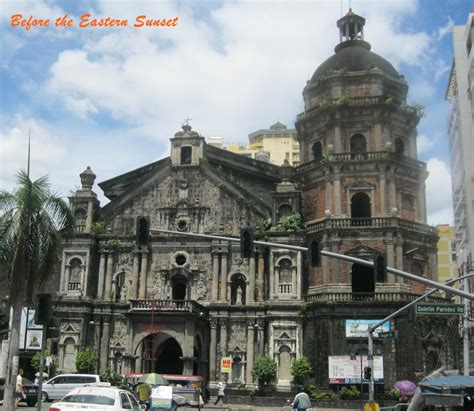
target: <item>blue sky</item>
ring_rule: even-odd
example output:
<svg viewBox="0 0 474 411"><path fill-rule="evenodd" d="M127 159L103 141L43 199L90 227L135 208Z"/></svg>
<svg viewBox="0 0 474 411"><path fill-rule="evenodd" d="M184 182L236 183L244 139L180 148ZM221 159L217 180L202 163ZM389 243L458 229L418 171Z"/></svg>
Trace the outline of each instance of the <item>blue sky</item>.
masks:
<svg viewBox="0 0 474 411"><path fill-rule="evenodd" d="M336 21L341 15L341 0L231 1L79 0L6 0L0 8L0 90L0 188L14 188L14 174L26 164L26 145L29 126L32 134L32 177L49 174L54 189L67 196L79 183L78 174L90 164L99 182L161 158L169 153L169 140L179 129L184 117L190 117L192 126L205 137L221 136L228 141L246 141L249 133L268 126L278 120L292 127L297 114L303 111L302 89L317 67L330 56L339 40ZM446 122L449 104L444 98L452 55L451 25L465 25L474 4L472 0L351 0L354 11L366 18L365 37L372 45L372 50L389 60L410 84L409 102L424 103L426 115L418 128L418 158L428 162L427 203L430 224L452 223L449 163ZM109 16L133 21L138 14L145 14L154 19L180 17L176 28L77 28L79 16L85 13L98 17ZM74 26L69 28L23 28L10 26L10 16L15 13L51 20L66 14L75 20ZM342 0L342 11L347 12L349 0Z"/></svg>

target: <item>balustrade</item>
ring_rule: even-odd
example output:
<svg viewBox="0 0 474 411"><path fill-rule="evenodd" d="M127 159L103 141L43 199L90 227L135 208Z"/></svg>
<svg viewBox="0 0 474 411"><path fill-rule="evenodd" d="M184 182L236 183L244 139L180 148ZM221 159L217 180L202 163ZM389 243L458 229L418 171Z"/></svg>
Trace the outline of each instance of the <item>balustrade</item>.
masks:
<svg viewBox="0 0 474 411"><path fill-rule="evenodd" d="M323 292L316 294L309 295L305 298L307 302L342 302L365 301L397 302L408 302L413 301L421 295L405 292L376 292L372 293L348 292ZM442 303L449 303L450 301L442 297L430 296L425 299L425 302Z"/></svg>
<svg viewBox="0 0 474 411"><path fill-rule="evenodd" d="M204 313L206 311L205 307L192 300L161 300L143 299L138 300L131 300L131 309L134 311L175 311Z"/></svg>

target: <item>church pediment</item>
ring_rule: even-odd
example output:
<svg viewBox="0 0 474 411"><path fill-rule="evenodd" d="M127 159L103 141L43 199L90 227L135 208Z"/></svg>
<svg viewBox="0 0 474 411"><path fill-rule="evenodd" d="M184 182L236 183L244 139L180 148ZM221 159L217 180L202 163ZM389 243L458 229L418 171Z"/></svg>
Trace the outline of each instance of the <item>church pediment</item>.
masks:
<svg viewBox="0 0 474 411"><path fill-rule="evenodd" d="M369 256L371 257L380 252L380 251L374 248L364 245L359 245L346 251L345 254L355 256Z"/></svg>

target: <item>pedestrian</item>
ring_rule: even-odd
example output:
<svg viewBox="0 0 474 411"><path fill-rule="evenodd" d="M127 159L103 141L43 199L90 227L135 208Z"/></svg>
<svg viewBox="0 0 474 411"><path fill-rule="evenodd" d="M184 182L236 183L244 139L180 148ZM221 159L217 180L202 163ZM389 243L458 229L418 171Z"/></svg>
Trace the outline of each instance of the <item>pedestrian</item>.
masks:
<svg viewBox="0 0 474 411"><path fill-rule="evenodd" d="M22 381L23 369L19 369L19 371L16 379L15 394L15 408L19 407L18 406L18 403L24 398Z"/></svg>
<svg viewBox="0 0 474 411"><path fill-rule="evenodd" d="M304 410L308 411L312 410L312 405L309 397L308 394L301 390L295 397L292 404L293 411L299 411Z"/></svg>
<svg viewBox="0 0 474 411"><path fill-rule="evenodd" d="M214 404L217 405L217 404L221 399L223 403L225 403L224 398L225 400L225 391L224 384L223 382L219 382L217 385L217 398Z"/></svg>
<svg viewBox="0 0 474 411"><path fill-rule="evenodd" d="M146 404L147 408L147 410L150 406L150 401L151 387L146 383L139 383L136 388L138 395L139 402L142 403Z"/></svg>

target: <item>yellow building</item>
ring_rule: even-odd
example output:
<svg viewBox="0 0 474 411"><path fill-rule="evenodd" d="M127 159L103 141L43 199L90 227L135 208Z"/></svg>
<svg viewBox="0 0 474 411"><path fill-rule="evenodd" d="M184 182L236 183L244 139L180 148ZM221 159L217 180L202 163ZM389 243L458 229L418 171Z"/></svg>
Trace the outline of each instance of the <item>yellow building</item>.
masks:
<svg viewBox="0 0 474 411"><path fill-rule="evenodd" d="M286 158L291 166L298 166L300 162L299 144L297 140L297 133L295 129L289 129L284 124L277 122L269 127L269 129L262 129L249 134L249 143L225 143L223 139L219 137L212 137L207 140L208 144L234 152L248 157L270 162L276 165L282 165Z"/></svg>
<svg viewBox="0 0 474 411"><path fill-rule="evenodd" d="M455 238L455 228L447 224L436 225L439 238L437 245L438 267L439 282L444 283L448 282L450 280L458 277L457 262L456 249L454 240ZM458 289L460 284L456 283L452 285Z"/></svg>

